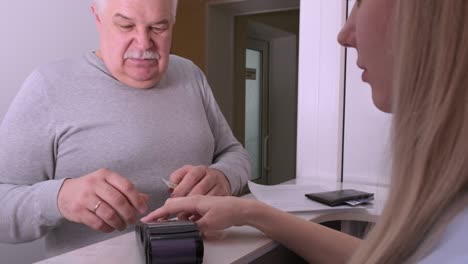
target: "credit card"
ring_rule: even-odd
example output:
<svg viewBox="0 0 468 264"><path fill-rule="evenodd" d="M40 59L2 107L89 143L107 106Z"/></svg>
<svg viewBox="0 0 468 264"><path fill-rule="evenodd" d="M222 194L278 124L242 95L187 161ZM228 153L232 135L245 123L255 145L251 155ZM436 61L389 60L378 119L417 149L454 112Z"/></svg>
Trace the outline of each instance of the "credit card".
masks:
<svg viewBox="0 0 468 264"><path fill-rule="evenodd" d="M162 180L167 186L168 187L172 189L175 189L177 186L177 184L173 183L168 180L164 178L161 178Z"/></svg>
<svg viewBox="0 0 468 264"><path fill-rule="evenodd" d="M375 198L373 197L369 197L371 198L366 198L355 200L345 201L345 203L351 206L355 206L367 203L373 200Z"/></svg>

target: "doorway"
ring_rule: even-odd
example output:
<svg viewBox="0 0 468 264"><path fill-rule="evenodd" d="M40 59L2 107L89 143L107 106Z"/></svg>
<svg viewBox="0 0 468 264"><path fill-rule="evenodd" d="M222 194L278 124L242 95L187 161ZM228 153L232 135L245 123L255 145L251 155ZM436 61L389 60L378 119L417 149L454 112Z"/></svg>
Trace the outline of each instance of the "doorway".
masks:
<svg viewBox="0 0 468 264"><path fill-rule="evenodd" d="M297 50L299 23L299 13L297 9L289 11L239 16L235 17L235 68L234 83L237 88L234 92L234 133L244 144L251 157L252 169L252 180L262 184L277 184L295 178L296 152L297 102Z"/></svg>
<svg viewBox="0 0 468 264"><path fill-rule="evenodd" d="M207 75L221 108L233 130L236 137L245 146L251 158L252 166L252 181L263 184L276 184L296 178L297 87L299 21L299 1L270 1L270 7L267 1L251 0L241 2L238 7L233 3L208 6L208 24ZM247 3L251 4L253 9L247 9ZM263 9L254 9L259 6Z"/></svg>

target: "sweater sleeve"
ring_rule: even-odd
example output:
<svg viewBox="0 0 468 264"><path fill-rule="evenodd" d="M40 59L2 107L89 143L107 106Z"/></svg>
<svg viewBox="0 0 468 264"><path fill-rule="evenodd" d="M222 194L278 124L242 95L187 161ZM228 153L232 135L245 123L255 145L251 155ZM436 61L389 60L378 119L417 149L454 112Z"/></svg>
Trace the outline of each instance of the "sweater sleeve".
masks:
<svg viewBox="0 0 468 264"><path fill-rule="evenodd" d="M0 205L0 242L7 243L20 243L34 240L43 236L63 219L57 207L57 196L64 180L54 180L55 154L55 131L52 116L52 105L47 95L46 91L48 84L37 70L28 77L11 105L0 127Z"/></svg>
<svg viewBox="0 0 468 264"><path fill-rule="evenodd" d="M250 160L247 152L234 136L217 103L205 77L201 71L199 70L200 77L202 81L202 94L207 117L215 142L215 149L213 163L210 167L211 168L217 169L224 173L230 183L232 195L240 195L243 188L246 184L250 177L250 171L251 169Z"/></svg>

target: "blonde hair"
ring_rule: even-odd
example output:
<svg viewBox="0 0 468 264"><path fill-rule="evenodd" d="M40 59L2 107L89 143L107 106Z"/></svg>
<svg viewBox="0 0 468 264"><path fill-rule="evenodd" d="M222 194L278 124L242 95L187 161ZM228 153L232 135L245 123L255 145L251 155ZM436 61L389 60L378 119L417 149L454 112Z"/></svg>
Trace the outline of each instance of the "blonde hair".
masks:
<svg viewBox="0 0 468 264"><path fill-rule="evenodd" d="M93 4L96 6L98 13L102 11L105 6L105 4L106 0L93 0ZM177 11L178 1L179 0L169 0L173 2L172 9L172 16L175 22L175 20ZM166 1L168 0L163 0Z"/></svg>
<svg viewBox="0 0 468 264"><path fill-rule="evenodd" d="M467 206L465 195L468 189L468 24L468 0L399 0L396 9L396 21L400 21L396 31L396 55L393 109L394 114L393 127L393 160L392 179L388 201L381 218L351 260L352 263L401 263L417 261L428 253L424 248L431 248L435 234L444 230L451 218Z"/></svg>

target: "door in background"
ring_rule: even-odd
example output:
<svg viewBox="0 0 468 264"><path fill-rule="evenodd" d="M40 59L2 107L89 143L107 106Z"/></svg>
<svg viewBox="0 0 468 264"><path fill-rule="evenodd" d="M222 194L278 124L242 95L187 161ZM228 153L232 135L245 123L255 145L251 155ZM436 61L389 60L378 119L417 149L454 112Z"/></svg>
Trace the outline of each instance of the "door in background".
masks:
<svg viewBox="0 0 468 264"><path fill-rule="evenodd" d="M235 79L234 102L234 132L237 138L243 142L251 158L252 172L251 180L264 184L277 184L295 178L296 160L297 104L297 51L299 16L299 10L236 17Z"/></svg>

